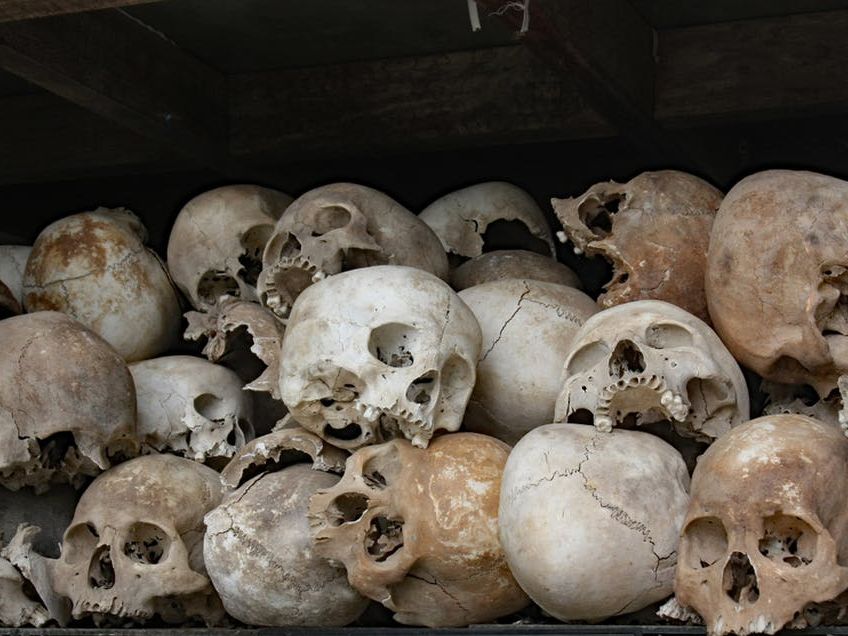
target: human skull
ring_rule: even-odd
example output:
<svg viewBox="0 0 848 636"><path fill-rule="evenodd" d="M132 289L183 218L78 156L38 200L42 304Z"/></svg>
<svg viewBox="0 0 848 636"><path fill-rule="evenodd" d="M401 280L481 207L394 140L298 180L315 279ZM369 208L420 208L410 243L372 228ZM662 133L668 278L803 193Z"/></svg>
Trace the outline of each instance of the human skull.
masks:
<svg viewBox="0 0 848 636"><path fill-rule="evenodd" d="M574 337L562 372L563 387L557 401L555 421L567 421L588 415L599 430L608 431L614 427L670 422L678 435L708 443L749 418L749 398L745 380L736 362L713 331L701 320L676 306L660 301L651 300L633 302L607 309L589 318Z"/></svg>
<svg viewBox="0 0 848 636"><path fill-rule="evenodd" d="M432 627L461 626L490 621L522 609L529 602L509 572L498 538L498 498L502 472L510 448L494 438L472 433L460 433L435 437L427 449L417 449L404 439L357 450L347 461L344 477L336 486L313 496L310 507L317 554L345 565L349 581L358 591L395 612L395 619L401 623Z"/></svg>
<svg viewBox="0 0 848 636"><path fill-rule="evenodd" d="M580 196L568 199L552 199L552 205L564 228L560 238L564 243L567 238L573 242L576 252L592 256L601 255L613 265L613 278L597 301L604 308L636 300L653 299L666 301L681 307L705 321L709 320L704 289L704 276L711 226L722 199L722 193L698 177L672 170L642 173L624 185L613 181L595 184Z"/></svg>
<svg viewBox="0 0 848 636"><path fill-rule="evenodd" d="M138 436L146 447L156 452L170 452L201 462L230 458L240 448L254 437L252 405L249 395L242 390L241 379L232 371L198 357L177 355L157 358L131 364L130 368L136 388L138 416Z"/></svg>
<svg viewBox="0 0 848 636"><path fill-rule="evenodd" d="M211 311L221 297L239 298L246 301L258 301L256 286L261 267L262 253L277 221L292 201L291 197L278 191L253 185L230 185L207 191L191 199L179 213L171 231L167 251L168 268L175 282L198 311Z"/></svg>
<svg viewBox="0 0 848 636"><path fill-rule="evenodd" d="M51 562L53 585L57 593L71 600L74 619L92 616L96 619L126 618L141 622L157 617L168 623L181 623L200 620L211 626L223 618L223 609L206 574L203 558L204 514L221 503L222 491L219 475L213 470L194 461L171 455L148 455L124 463L99 476L82 495L71 524L65 533L60 559Z"/></svg>
<svg viewBox="0 0 848 636"><path fill-rule="evenodd" d="M135 391L126 363L103 339L68 316L57 312L39 312L0 320L0 399L0 485L13 490L29 485L43 492L51 482L69 482L79 487L86 476L93 476L111 465L113 458L131 456L137 452Z"/></svg>
<svg viewBox="0 0 848 636"><path fill-rule="evenodd" d="M530 195L519 187L505 182L483 182L444 195L426 207L419 216L438 236L447 252L454 256L456 260L472 258L496 249L526 249L541 254L555 256L553 237L545 215Z"/></svg>
<svg viewBox="0 0 848 636"><path fill-rule="evenodd" d="M295 200L278 222L263 254L263 267L258 286L263 304L281 318L287 317L295 300L302 291L313 283L341 272L376 265L399 265L419 268L446 280L448 273L447 257L437 237L420 219L382 192L364 186L348 183L336 183L311 190Z"/></svg>
<svg viewBox="0 0 848 636"><path fill-rule="evenodd" d="M597 620L636 611L669 595L672 589L679 534L688 504L689 475L678 451L657 437L637 431L615 430L609 434L581 424L553 424L536 428L523 437L513 449L505 466L500 497L500 539L512 571L521 586L538 605L560 620Z"/></svg>
<svg viewBox="0 0 848 636"><path fill-rule="evenodd" d="M513 278L534 280L559 284L578 289L582 288L580 280L572 270L550 257L525 250L498 250L475 257L454 269L451 274L451 285L458 291L488 282Z"/></svg>
<svg viewBox="0 0 848 636"><path fill-rule="evenodd" d="M296 422L340 448L355 448L403 435L417 446L425 447L436 430L455 431L459 428L476 378L475 371L481 345L481 330L472 312L448 285L431 274L418 269L395 266L377 266L346 272L326 279L304 290L293 308L283 341L280 366L281 396Z"/></svg>
<svg viewBox="0 0 848 636"><path fill-rule="evenodd" d="M23 283L25 311L57 310L70 315L106 340L129 362L153 357L163 352L176 342L181 318L177 294L163 265L156 255L144 246L146 230L137 217L129 210L100 208L95 211L71 215L49 225L37 238L27 263Z"/></svg>
<svg viewBox="0 0 848 636"><path fill-rule="evenodd" d="M848 182L827 176L803 171L771 170L749 176L734 186L721 206L713 228L706 274L706 287L710 312L717 332L740 363L754 370L766 379L787 384L810 384L823 399L836 387L837 376L848 372L848 189Z"/></svg>
<svg viewBox="0 0 848 636"><path fill-rule="evenodd" d="M463 423L465 429L494 436L512 445L529 430L553 421L555 403L561 388L560 375L574 336L590 316L600 310L593 300L578 290L560 285L532 280L506 279L468 288L458 294L477 317L483 336L482 352L477 367L477 378Z"/></svg>
<svg viewBox="0 0 848 636"><path fill-rule="evenodd" d="M32 248L28 246L6 245L0 245L0 319L6 315L15 315L22 312L22 294L23 276L27 260Z"/></svg>
<svg viewBox="0 0 848 636"><path fill-rule="evenodd" d="M692 497L683 531L674 589L681 604L696 610L705 620L709 634L774 633L796 619L816 620L813 604L829 602L848 589L848 492L848 442L838 429L801 415L780 415L758 418L736 428L716 442L703 454L693 475Z"/></svg>

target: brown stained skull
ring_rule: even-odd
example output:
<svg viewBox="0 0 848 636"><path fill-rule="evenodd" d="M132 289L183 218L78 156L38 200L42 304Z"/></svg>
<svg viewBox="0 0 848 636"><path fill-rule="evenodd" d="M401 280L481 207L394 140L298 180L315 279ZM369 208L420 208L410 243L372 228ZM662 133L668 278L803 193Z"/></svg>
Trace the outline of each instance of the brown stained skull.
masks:
<svg viewBox="0 0 848 636"><path fill-rule="evenodd" d="M311 190L295 200L278 222L263 254L263 267L258 287L263 304L281 318L286 318L299 294L311 284L341 272L376 265L400 265L419 268L446 280L448 273L447 257L438 238L424 222L384 193L361 185L346 183L336 183Z"/></svg>
<svg viewBox="0 0 848 636"><path fill-rule="evenodd" d="M559 235L563 242L568 238L575 245L575 252L602 256L613 265L613 278L597 301L604 308L636 300L655 299L672 303L709 322L703 281L711 226L722 199L722 193L701 179L682 172L666 170L643 173L623 185L613 181L595 184L585 194L569 199L552 199L553 207L564 228L564 234Z"/></svg>
<svg viewBox="0 0 848 636"><path fill-rule="evenodd" d="M693 475L690 506L683 530L674 591L681 604L698 612L705 620L709 634L775 633L790 623L811 622L805 616L816 611L814 605L834 600L848 588L848 442L837 428L802 415L779 415L762 417L739 426L715 442L700 459Z"/></svg>
<svg viewBox="0 0 848 636"><path fill-rule="evenodd" d="M345 565L351 586L394 612L400 623L433 627L460 626L491 621L521 609L529 602L511 575L498 539L498 505L501 477L510 447L494 438L472 433L461 433L436 437L427 449L417 449L404 439L360 449L348 459L343 479L336 486L313 496L310 509L317 553Z"/></svg>

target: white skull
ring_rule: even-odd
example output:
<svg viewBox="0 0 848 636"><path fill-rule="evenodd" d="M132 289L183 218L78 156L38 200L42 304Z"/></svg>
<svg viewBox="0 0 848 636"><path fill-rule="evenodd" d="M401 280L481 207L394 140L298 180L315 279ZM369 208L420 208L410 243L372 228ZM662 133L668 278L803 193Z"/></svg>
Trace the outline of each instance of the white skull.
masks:
<svg viewBox="0 0 848 636"><path fill-rule="evenodd" d="M615 430L608 434L581 424L555 424L538 427L523 437L513 449L506 464L501 487L499 529L501 542L514 576L528 595L543 609L560 620L597 620L636 611L669 595L672 590L679 534L688 504L689 476L682 458L675 449L657 437L636 431Z"/></svg>
<svg viewBox="0 0 848 636"><path fill-rule="evenodd" d="M92 476L110 467L113 457L134 455L137 451L135 390L126 363L103 339L68 316L55 312L38 312L0 320L0 418L0 485L10 489L32 486L39 490L46 490L50 482L68 482L79 486L86 475Z"/></svg>
<svg viewBox="0 0 848 636"><path fill-rule="evenodd" d="M223 616L223 610L206 574L203 558L204 515L221 502L222 488L218 474L202 464L171 455L149 455L121 464L97 478L82 495L71 524L65 533L60 559L51 562L53 585L57 593L70 599L74 619L92 616L97 620L115 617L143 622L157 616L167 623L183 623L194 619L215 625Z"/></svg>
<svg viewBox="0 0 848 636"><path fill-rule="evenodd" d="M631 302L605 310L591 317L574 337L563 373L563 389L557 401L555 420L562 421L590 418L599 430L608 431L615 427L670 422L677 434L708 443L749 418L749 396L741 370L714 332L698 318L669 303L651 300Z"/></svg>
<svg viewBox="0 0 848 636"><path fill-rule="evenodd" d="M841 596L840 607L845 610L844 594L848 584L848 442L837 428L800 415L779 415L762 417L739 426L715 442L700 459L693 476L691 500L681 540L675 590L679 603L697 611L705 620L709 634L775 633L790 623L800 626L819 622L820 606Z"/></svg>
<svg viewBox="0 0 848 636"><path fill-rule="evenodd" d="M32 248L28 246L0 245L0 318L5 313L13 315L21 313L23 301L23 277L27 260Z"/></svg>
<svg viewBox="0 0 848 636"><path fill-rule="evenodd" d="M247 301L257 301L256 283L261 269L261 255L277 221L293 199L279 191L252 185L233 185L214 189L198 195L186 204L178 215L171 232L167 250L168 267L176 283L197 310L210 311L221 297L237 297Z"/></svg>
<svg viewBox="0 0 848 636"><path fill-rule="evenodd" d="M230 457L254 436L252 405L249 394L242 390L242 382L234 372L204 359L190 356L176 355L148 360L129 365L136 387L138 410L138 435L144 445L155 452L171 452L202 462Z"/></svg>
<svg viewBox="0 0 848 636"><path fill-rule="evenodd" d="M512 278L534 280L554 283L578 289L583 288L579 278L571 269L551 257L524 250L500 250L483 254L473 258L454 269L451 274L451 285L458 291L487 282Z"/></svg>
<svg viewBox="0 0 848 636"><path fill-rule="evenodd" d="M297 295L313 283L341 272L374 265L399 265L419 268L446 280L448 273L447 257L437 237L420 219L382 192L364 186L348 183L337 183L311 190L297 199L281 217L266 247L263 257L263 268L258 287L263 303L279 317L286 318Z"/></svg>
<svg viewBox="0 0 848 636"><path fill-rule="evenodd" d="M327 279L306 289L295 303L282 344L280 386L282 398L297 423L339 447L354 448L403 435L417 446L426 447L436 430L455 431L459 428L475 381L475 369L481 346L481 331L473 313L447 284L423 270L394 266L378 266L350 271Z"/></svg>

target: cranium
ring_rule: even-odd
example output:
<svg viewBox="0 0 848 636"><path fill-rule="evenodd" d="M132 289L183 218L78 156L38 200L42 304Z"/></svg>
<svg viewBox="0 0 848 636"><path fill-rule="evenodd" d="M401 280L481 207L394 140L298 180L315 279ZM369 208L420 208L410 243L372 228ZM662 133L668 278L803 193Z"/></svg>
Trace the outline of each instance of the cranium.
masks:
<svg viewBox="0 0 848 636"><path fill-rule="evenodd" d="M808 172L774 170L755 174L742 180L729 192L718 213L711 237L706 283L710 312L717 332L740 363L754 370L766 379L787 384L811 384L823 399L836 387L837 376L848 372L848 204L848 183L828 176Z"/></svg>
<svg viewBox="0 0 848 636"><path fill-rule="evenodd" d="M350 583L360 592L395 612L395 619L401 623L433 627L458 626L490 621L521 609L529 602L511 575L497 537L499 491L502 471L510 448L496 439L469 432L436 437L427 449L414 448L407 440L398 440L357 450L347 461L344 477L335 487L314 495L310 506L317 553L345 565Z"/></svg>
<svg viewBox="0 0 848 636"><path fill-rule="evenodd" d="M128 361L145 359L160 354L176 342L180 323L180 310L177 294L163 265L156 255L145 247L146 230L137 217L129 210L100 208L96 211L77 214L60 219L44 229L38 237L28 260L23 281L25 311L56 310L68 314L105 339Z"/></svg>
<svg viewBox="0 0 848 636"><path fill-rule="evenodd" d="M293 199L278 191L253 185L232 185L214 189L198 195L186 204L178 215L171 232L167 250L168 267L176 283L197 310L211 311L221 297L234 297L249 301L257 301L256 283L261 269L262 252L273 231L274 225Z"/></svg>
<svg viewBox="0 0 848 636"><path fill-rule="evenodd" d="M451 285L458 291L483 283L506 279L527 279L554 283L578 289L582 288L579 278L572 270L550 257L525 250L501 250L482 254L462 264L451 272Z"/></svg>
<svg viewBox="0 0 848 636"><path fill-rule="evenodd" d="M603 307L610 307L635 300L654 299L666 301L681 307L705 321L709 320L704 291L704 273L711 226L723 194L703 180L682 172L666 170L643 173L623 185L613 181L595 184L585 194L569 199L552 199L553 208L565 228L560 238L564 243L567 238L573 242L576 252L592 256L601 255L613 265L613 278L597 301Z"/></svg>
<svg viewBox="0 0 848 636"><path fill-rule="evenodd" d="M599 310L593 300L578 290L560 285L530 280L506 279L468 288L459 294L477 317L483 336L482 352L477 367L477 379L464 420L464 428L493 436L513 445L521 436L533 428L553 421L555 402L561 389L560 374L574 336L589 317Z"/></svg>
<svg viewBox="0 0 848 636"><path fill-rule="evenodd" d="M606 434L588 426L576 424L553 424L536 428L523 437L513 449L505 466L500 498L500 540L515 578L530 597L548 613L562 620L597 620L638 610L671 594L678 540L688 502L689 476L683 461L675 449L657 437L637 431L616 430Z"/></svg>
<svg viewBox="0 0 848 636"><path fill-rule="evenodd" d="M132 364L130 368L136 388L138 409L138 435L144 445L156 452L172 452L203 463L230 457L254 436L250 395L244 392L240 378L232 371L201 358L179 355L148 360Z"/></svg>
<svg viewBox="0 0 848 636"><path fill-rule="evenodd" d="M376 265L399 265L419 268L446 280L448 273L447 258L437 237L420 219L382 192L364 186L348 183L336 183L311 190L298 198L280 218L263 254L263 267L258 286L262 302L280 318L287 317L294 301L303 290L313 283L340 272Z"/></svg>
<svg viewBox="0 0 848 636"><path fill-rule="evenodd" d="M582 416L590 418L599 430L608 431L615 427L670 422L677 434L708 443L749 418L749 396L741 370L715 334L705 323L680 308L665 302L652 300L632 302L605 310L589 318L574 338L562 373L563 387L556 404L555 421L577 420Z"/></svg>
<svg viewBox="0 0 848 636"><path fill-rule="evenodd" d="M759 418L736 428L715 442L701 458L692 477L692 498L682 536L675 585L676 596L682 605L693 608L705 619L709 634L775 633L789 623L817 623L815 604L830 602L848 589L848 493L848 442L838 429L801 415L778 415Z"/></svg>
<svg viewBox="0 0 848 636"><path fill-rule="evenodd" d="M142 622L157 616L167 623L183 623L195 619L213 625L223 618L223 610L206 574L203 558L204 515L221 502L222 490L218 474L202 464L171 455L149 455L126 462L99 476L84 493L77 507L73 521L65 533L60 559L51 562L53 585L57 593L71 600L73 618L93 617L97 620L127 618Z"/></svg>
<svg viewBox="0 0 848 636"><path fill-rule="evenodd" d="M0 245L0 319L6 315L15 315L22 312L22 289L25 266L31 250L29 246L5 245Z"/></svg>
<svg viewBox="0 0 848 636"><path fill-rule="evenodd" d="M481 346L481 331L473 313L447 284L423 270L394 266L378 266L350 271L327 279L304 290L291 313L282 346L280 384L282 398L297 423L341 448L354 448L403 435L417 446L425 447L436 430L456 431L459 427L475 381L475 369Z"/></svg>
<svg viewBox="0 0 848 636"><path fill-rule="evenodd" d="M124 361L104 340L69 317L56 312L38 312L1 320L0 323L0 399L0 485L13 489L30 486L46 491L49 483L67 481L79 487L85 475L94 475L109 467L115 456L132 456L137 450L135 393L131 377Z"/></svg>

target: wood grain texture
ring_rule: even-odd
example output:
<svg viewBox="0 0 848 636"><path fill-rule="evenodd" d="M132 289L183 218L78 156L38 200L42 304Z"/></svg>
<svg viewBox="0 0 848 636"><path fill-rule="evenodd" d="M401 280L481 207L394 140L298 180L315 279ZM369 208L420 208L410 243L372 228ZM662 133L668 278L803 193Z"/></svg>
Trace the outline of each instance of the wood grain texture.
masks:
<svg viewBox="0 0 848 636"><path fill-rule="evenodd" d="M0 0L0 22L6 22L57 15L121 7L156 2L161 0Z"/></svg>

